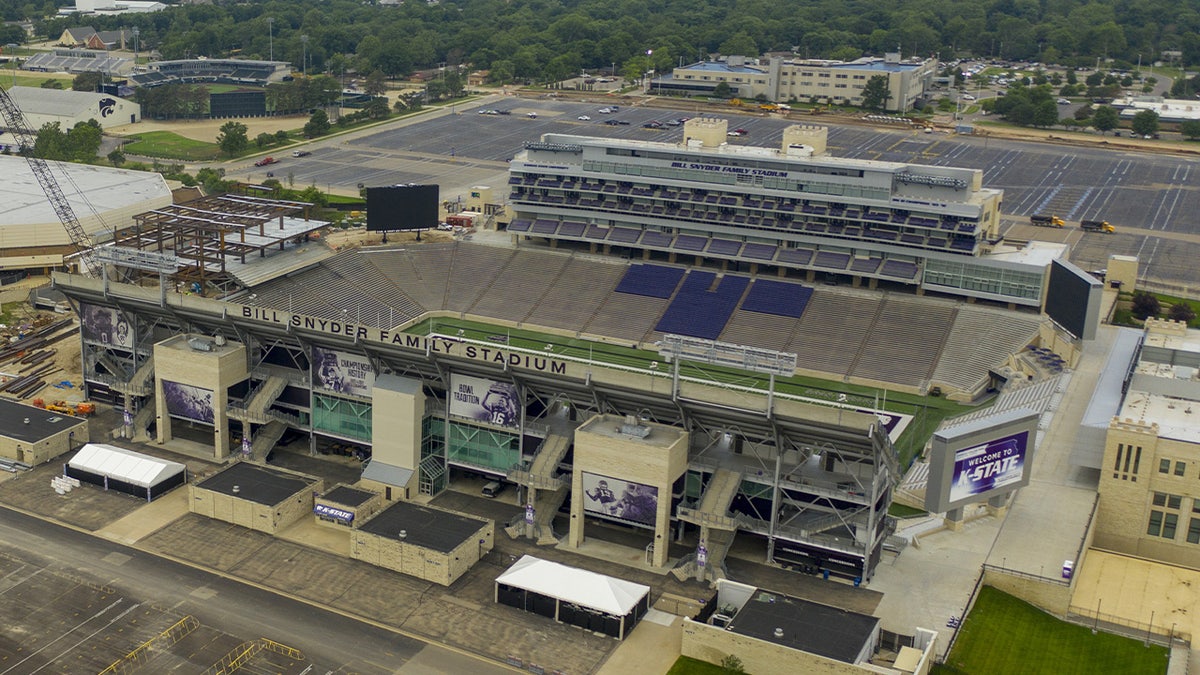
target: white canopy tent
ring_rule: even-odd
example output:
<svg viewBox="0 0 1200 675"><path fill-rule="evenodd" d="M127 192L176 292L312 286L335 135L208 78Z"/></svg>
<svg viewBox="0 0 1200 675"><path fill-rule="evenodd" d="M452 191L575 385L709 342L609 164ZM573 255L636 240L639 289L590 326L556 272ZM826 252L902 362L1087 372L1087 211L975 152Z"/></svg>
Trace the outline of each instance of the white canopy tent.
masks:
<svg viewBox="0 0 1200 675"><path fill-rule="evenodd" d="M605 632L615 637L623 638L649 608L650 587L597 573L525 555L496 579L497 601L548 616L557 620Z"/></svg>
<svg viewBox="0 0 1200 675"><path fill-rule="evenodd" d="M64 474L109 489L114 489L150 500L186 481L186 468L184 464L150 456L106 444L88 443L83 446L64 468Z"/></svg>

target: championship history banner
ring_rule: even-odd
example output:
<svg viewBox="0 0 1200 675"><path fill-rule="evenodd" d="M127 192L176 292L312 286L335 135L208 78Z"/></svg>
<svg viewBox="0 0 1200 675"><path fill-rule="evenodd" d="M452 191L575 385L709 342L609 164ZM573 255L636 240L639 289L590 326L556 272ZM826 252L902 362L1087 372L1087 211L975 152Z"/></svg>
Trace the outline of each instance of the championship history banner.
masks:
<svg viewBox="0 0 1200 675"><path fill-rule="evenodd" d="M317 347L313 347L313 379L316 386L331 391L363 397L371 397L375 378L374 368L369 359L362 355Z"/></svg>
<svg viewBox="0 0 1200 675"><path fill-rule="evenodd" d="M955 451L949 499L950 503L1018 482L1022 479L1030 432L1023 431L1018 433L996 439L983 444Z"/></svg>

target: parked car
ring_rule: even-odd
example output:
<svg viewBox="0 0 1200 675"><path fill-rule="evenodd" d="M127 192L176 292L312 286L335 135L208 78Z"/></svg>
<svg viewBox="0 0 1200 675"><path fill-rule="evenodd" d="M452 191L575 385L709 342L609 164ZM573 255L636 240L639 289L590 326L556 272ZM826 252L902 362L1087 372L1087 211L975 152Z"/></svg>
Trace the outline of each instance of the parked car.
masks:
<svg viewBox="0 0 1200 675"><path fill-rule="evenodd" d="M292 153L292 157L304 157L312 155L311 151L303 150L297 150Z"/></svg>
<svg viewBox="0 0 1200 675"><path fill-rule="evenodd" d="M1071 103L1068 99L1064 98L1058 98L1056 102L1058 106L1059 105L1068 105Z"/></svg>
<svg viewBox="0 0 1200 675"><path fill-rule="evenodd" d="M532 119L536 119L538 116L536 112L530 112L525 116Z"/></svg>
<svg viewBox="0 0 1200 675"><path fill-rule="evenodd" d="M593 118L587 115L581 115L577 117L577 120L582 121L589 121Z"/></svg>
<svg viewBox="0 0 1200 675"><path fill-rule="evenodd" d="M271 165L279 162L280 161L270 156L267 156L255 162L255 167L261 167Z"/></svg>
<svg viewBox="0 0 1200 675"><path fill-rule="evenodd" d="M606 125L612 126L616 126L620 124L620 120L610 119L609 119L602 122Z"/></svg>
<svg viewBox="0 0 1200 675"><path fill-rule="evenodd" d="M602 114L609 114L613 112L611 108L607 107L605 107L598 110L598 112Z"/></svg>
<svg viewBox="0 0 1200 675"><path fill-rule="evenodd" d="M642 127L648 129L661 129L663 125L660 122L652 120L643 124Z"/></svg>

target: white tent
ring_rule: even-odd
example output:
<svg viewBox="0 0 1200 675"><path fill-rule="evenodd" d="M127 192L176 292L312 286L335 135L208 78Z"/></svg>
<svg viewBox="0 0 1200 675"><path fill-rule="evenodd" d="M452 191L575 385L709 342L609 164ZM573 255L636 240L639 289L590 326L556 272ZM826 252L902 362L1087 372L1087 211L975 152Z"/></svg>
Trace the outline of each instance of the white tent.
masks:
<svg viewBox="0 0 1200 675"><path fill-rule="evenodd" d="M647 586L525 555L496 579L496 583L521 589L617 617L629 615L640 604L644 603L651 589Z"/></svg>
<svg viewBox="0 0 1200 675"><path fill-rule="evenodd" d="M185 481L186 477L186 468L184 464L157 458L106 444L88 443L83 446L64 468L65 474L84 481L123 491L150 499Z"/></svg>

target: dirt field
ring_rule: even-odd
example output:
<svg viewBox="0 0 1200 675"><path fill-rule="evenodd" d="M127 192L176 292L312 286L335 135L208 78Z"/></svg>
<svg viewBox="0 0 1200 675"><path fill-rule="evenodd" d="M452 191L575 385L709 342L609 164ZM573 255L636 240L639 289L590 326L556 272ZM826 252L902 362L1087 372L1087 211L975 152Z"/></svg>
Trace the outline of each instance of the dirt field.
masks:
<svg viewBox="0 0 1200 675"><path fill-rule="evenodd" d="M155 131L169 131L193 140L208 142L215 142L220 126L232 120L224 119L216 120L181 120L168 121L146 120L133 124L110 128L106 132L118 136L126 136ZM234 120L243 124L248 128L248 137L252 139L261 133L274 133L280 130L292 130L302 128L307 120L306 115L254 118L242 118Z"/></svg>

